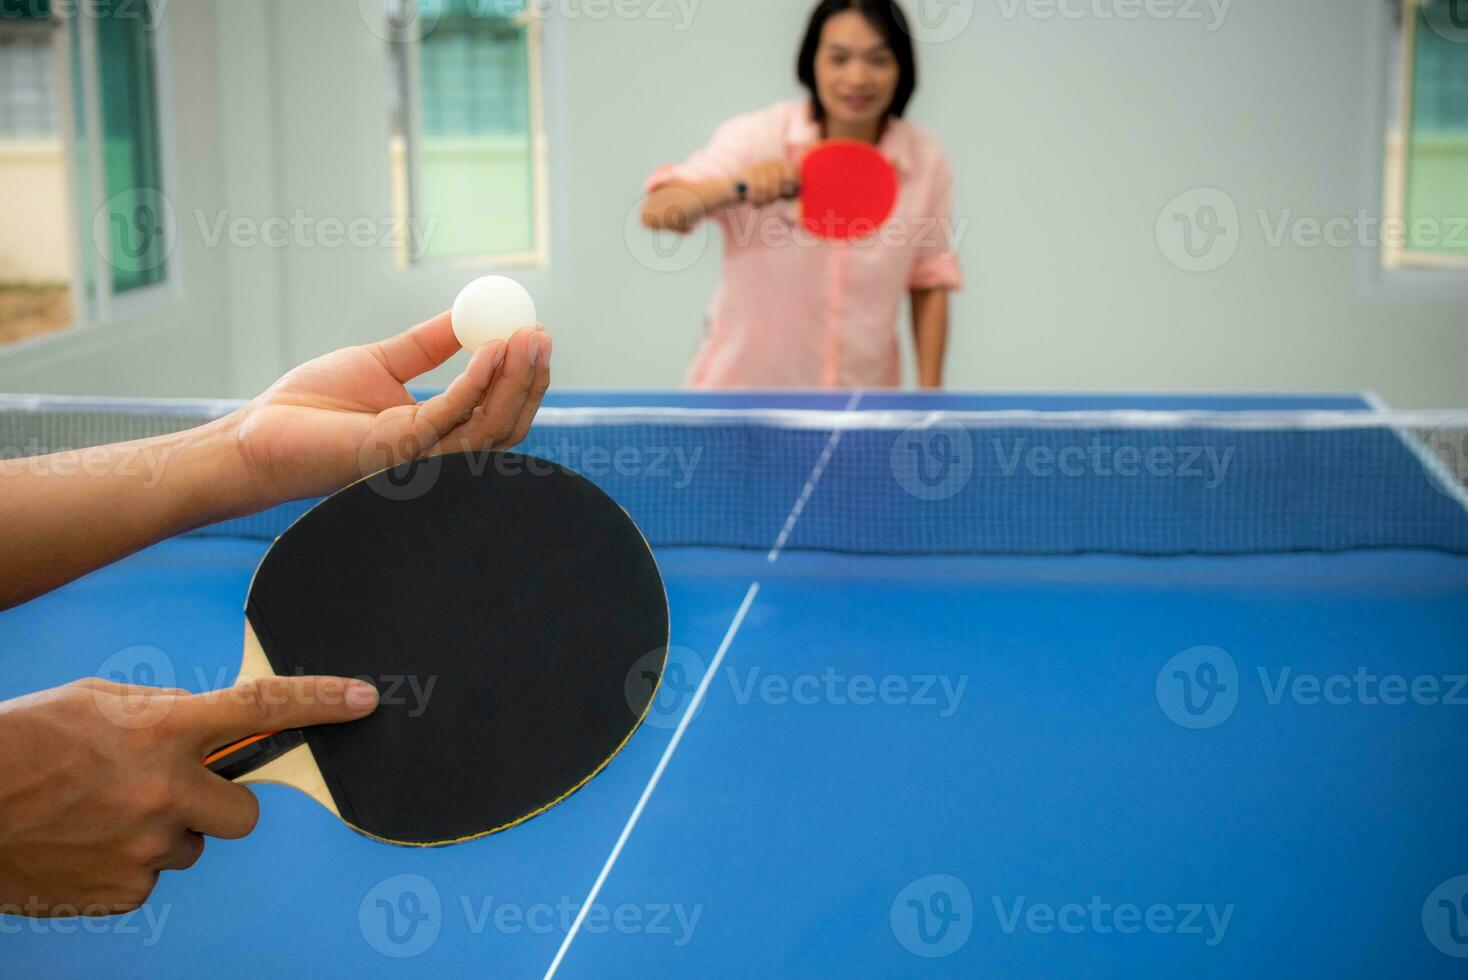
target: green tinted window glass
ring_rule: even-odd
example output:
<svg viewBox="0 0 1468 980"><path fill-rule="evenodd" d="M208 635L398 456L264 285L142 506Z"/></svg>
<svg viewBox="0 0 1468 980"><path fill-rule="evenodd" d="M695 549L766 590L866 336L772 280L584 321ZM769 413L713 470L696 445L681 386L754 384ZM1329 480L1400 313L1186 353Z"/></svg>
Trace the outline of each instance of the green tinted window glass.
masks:
<svg viewBox="0 0 1468 980"><path fill-rule="evenodd" d="M95 22L101 91L103 150L114 292L120 294L165 280L167 240L158 204L163 189L159 150L154 27L149 7L134 0L90 0L98 9Z"/></svg>
<svg viewBox="0 0 1468 980"><path fill-rule="evenodd" d="M1463 0L1428 0L1417 12L1412 89L1413 109L1407 151L1406 202L1408 248L1414 251L1429 251L1468 255L1468 3Z"/></svg>
<svg viewBox="0 0 1468 980"><path fill-rule="evenodd" d="M527 88L528 53L524 29L504 18L464 18L443 21L422 43L422 117L425 136L516 135L528 131L529 95Z"/></svg>

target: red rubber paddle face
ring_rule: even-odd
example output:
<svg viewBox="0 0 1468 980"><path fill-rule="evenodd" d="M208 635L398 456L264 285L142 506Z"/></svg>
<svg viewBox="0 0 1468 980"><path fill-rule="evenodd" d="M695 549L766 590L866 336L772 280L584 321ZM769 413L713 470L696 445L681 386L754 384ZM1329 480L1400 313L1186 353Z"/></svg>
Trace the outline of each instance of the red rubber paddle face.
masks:
<svg viewBox="0 0 1468 980"><path fill-rule="evenodd" d="M801 166L802 227L814 236L831 241L845 241L868 237L876 233L893 213L898 193L898 181L895 169L885 156L871 144L850 140L831 140L818 145L806 155Z"/></svg>

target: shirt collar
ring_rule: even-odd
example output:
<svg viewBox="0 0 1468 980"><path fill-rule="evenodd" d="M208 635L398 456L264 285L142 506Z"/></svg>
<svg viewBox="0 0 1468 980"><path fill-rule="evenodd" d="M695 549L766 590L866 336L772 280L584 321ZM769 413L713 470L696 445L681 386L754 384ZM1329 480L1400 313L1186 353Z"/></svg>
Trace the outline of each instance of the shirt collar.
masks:
<svg viewBox="0 0 1468 980"><path fill-rule="evenodd" d="M900 175L909 176L913 168L913 150L909 126L900 118L890 116L877 148L897 167ZM813 117L810 100L801 101L799 109L792 113L784 134L784 144L797 155L821 140L821 127Z"/></svg>

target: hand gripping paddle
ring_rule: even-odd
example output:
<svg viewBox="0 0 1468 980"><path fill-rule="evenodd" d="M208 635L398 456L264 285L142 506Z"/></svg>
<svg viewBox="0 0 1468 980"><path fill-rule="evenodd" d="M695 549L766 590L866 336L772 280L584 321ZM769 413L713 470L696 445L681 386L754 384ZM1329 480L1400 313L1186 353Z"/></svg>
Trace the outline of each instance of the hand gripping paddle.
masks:
<svg viewBox="0 0 1468 980"><path fill-rule="evenodd" d="M800 167L801 179L794 196L799 201L800 225L811 234L830 241L854 240L874 235L891 216L895 208L899 190L898 174L890 161L872 144L856 140L833 139L821 142L806 153ZM741 202L747 197L748 185L737 181L735 188Z"/></svg>
<svg viewBox="0 0 1468 980"><path fill-rule="evenodd" d="M333 675L368 679L380 689L380 707L362 721L257 735L214 752L205 762L212 771L241 783L279 783L302 790L355 830L384 842L423 846L455 843L509 828L556 805L596 775L630 738L650 706L666 661L669 627L666 593L650 548L626 513L592 483L557 465L518 454L480 453L432 457L379 473L320 502L275 542L259 565L248 592L241 680L273 675Z"/></svg>

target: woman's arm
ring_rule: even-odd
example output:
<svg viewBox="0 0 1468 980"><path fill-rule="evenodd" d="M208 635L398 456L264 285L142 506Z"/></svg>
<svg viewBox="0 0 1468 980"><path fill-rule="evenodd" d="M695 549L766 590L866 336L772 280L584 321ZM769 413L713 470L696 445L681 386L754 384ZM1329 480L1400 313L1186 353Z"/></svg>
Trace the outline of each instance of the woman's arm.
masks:
<svg viewBox="0 0 1468 980"><path fill-rule="evenodd" d="M336 351L292 371L265 393L225 418L193 430L137 442L0 462L0 527L5 528L5 557L0 563L0 610L14 606L165 538L211 522L256 512L278 503L330 493L372 472L422 455L508 446L523 439L549 382L549 335L542 330L523 330L509 341L482 347L445 393L420 405L403 385L446 360L459 350L447 312L386 342Z"/></svg>
<svg viewBox="0 0 1468 980"><path fill-rule="evenodd" d="M927 289L915 289L911 291L912 319L919 383L922 388L933 389L942 387L949 322L948 290L939 288Z"/></svg>
<svg viewBox="0 0 1468 980"><path fill-rule="evenodd" d="M650 229L688 232L697 226L709 213L738 202L735 181L717 180L699 183L671 182L650 193L644 201L642 212L642 224Z"/></svg>
<svg viewBox="0 0 1468 980"><path fill-rule="evenodd" d="M733 179L720 179L701 182L672 181L651 192L645 199L642 212L643 225L652 229L688 232L714 211L740 203L748 203L756 207L794 196L798 189L798 171L794 165L782 158L757 164L746 169ZM742 198L738 192L740 183L746 189Z"/></svg>

